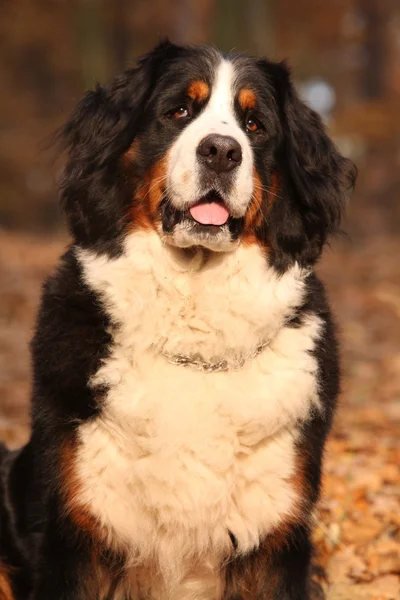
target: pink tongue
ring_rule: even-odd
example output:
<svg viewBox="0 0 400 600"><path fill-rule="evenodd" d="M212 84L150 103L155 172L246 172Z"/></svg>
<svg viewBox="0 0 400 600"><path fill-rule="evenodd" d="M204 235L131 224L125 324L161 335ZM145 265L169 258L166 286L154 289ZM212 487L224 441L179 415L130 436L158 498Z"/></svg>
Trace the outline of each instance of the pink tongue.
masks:
<svg viewBox="0 0 400 600"><path fill-rule="evenodd" d="M219 203L215 202L202 202L191 207L190 212L191 216L199 223L205 225L215 225L220 226L226 223L229 217L229 213L225 206Z"/></svg>

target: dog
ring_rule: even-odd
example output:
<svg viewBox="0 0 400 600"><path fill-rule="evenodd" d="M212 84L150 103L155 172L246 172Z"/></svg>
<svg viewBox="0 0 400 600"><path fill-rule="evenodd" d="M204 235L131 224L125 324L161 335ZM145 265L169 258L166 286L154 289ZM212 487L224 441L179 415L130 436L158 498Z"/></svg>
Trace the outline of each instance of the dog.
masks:
<svg viewBox="0 0 400 600"><path fill-rule="evenodd" d="M0 594L6 600L307 600L310 596L310 579L312 515L320 493L321 461L339 390L339 362L335 328L323 286L313 270L330 235L338 231L342 211L355 179L355 166L340 154L326 132L319 116L299 99L285 64L235 53L223 54L210 46L184 47L165 41L108 84L86 93L61 132L67 155L60 196L73 241L44 287L33 343L32 437L20 451L2 451L0 494Z"/></svg>

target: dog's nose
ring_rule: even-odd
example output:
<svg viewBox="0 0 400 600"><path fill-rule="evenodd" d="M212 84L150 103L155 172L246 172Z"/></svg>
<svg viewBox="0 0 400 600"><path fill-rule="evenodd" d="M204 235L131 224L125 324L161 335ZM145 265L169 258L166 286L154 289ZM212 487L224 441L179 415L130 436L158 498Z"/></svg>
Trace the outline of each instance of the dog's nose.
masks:
<svg viewBox="0 0 400 600"><path fill-rule="evenodd" d="M197 149L197 154L200 161L206 166L218 174L230 171L239 166L242 161L242 150L240 145L237 140L232 137L216 134L211 134L203 139L200 143Z"/></svg>

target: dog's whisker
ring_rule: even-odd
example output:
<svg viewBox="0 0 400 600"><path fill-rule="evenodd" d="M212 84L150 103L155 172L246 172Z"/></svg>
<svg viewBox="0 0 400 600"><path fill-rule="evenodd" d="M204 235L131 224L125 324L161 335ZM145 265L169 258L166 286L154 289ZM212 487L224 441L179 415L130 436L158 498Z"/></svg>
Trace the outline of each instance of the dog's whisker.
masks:
<svg viewBox="0 0 400 600"><path fill-rule="evenodd" d="M263 207L262 202L255 197L253 197L254 202L255 201L257 208L259 211L265 224L268 224L268 222L265 215L263 211Z"/></svg>
<svg viewBox="0 0 400 600"><path fill-rule="evenodd" d="M283 197L275 192L274 188L269 188L264 186L260 186L256 184L255 183L254 187L256 190L260 190L265 192L273 196L283 200Z"/></svg>
<svg viewBox="0 0 400 600"><path fill-rule="evenodd" d="M148 196L155 187L167 179L167 175L165 175L156 179L152 180L152 183L146 193L141 199L140 199L142 203ZM143 186L139 191L144 189L145 186Z"/></svg>

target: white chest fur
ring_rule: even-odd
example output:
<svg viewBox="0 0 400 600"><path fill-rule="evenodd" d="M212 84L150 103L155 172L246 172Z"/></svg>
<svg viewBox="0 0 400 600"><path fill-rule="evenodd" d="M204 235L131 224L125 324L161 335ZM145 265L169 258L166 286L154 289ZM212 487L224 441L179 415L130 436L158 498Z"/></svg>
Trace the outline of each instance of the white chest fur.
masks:
<svg viewBox="0 0 400 600"><path fill-rule="evenodd" d="M104 523L113 542L126 548L134 564L158 561L166 587L157 598L180 597L177 591L197 560L210 566L224 555L231 544L228 531L232 531L242 552L255 547L261 538L293 510L297 495L289 480L294 473L296 423L307 418L318 402L315 360L310 353L320 330L319 318L310 316L300 328L285 327L285 322L302 300L305 275L297 266L279 278L267 264L258 247L240 248L228 255L215 256L205 263L202 253L195 254L188 260L164 247L156 234L135 233L128 238L124 255L112 261L80 250L78 254L87 283L103 298L104 306L118 326L113 333L113 350L90 384L107 384L109 390L101 418L82 427L77 467L81 483L81 501ZM170 364L162 353L191 355L199 353L206 360L222 358L232 361L250 356L259 343L270 339L267 348L237 371L206 373ZM193 597L217 597L216 587L213 594Z"/></svg>

